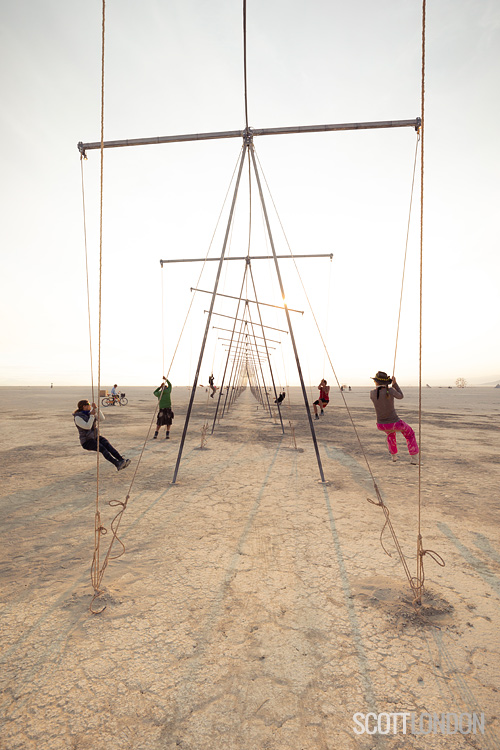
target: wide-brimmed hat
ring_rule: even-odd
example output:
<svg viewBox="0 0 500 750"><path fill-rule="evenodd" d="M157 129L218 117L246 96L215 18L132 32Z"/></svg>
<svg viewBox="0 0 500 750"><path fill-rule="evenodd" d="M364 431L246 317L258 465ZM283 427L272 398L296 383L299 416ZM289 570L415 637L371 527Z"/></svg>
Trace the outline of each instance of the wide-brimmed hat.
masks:
<svg viewBox="0 0 500 750"><path fill-rule="evenodd" d="M384 384L388 384L392 383L392 379L391 377L387 375L387 373L382 371L378 371L374 377L371 378L376 382L378 382Z"/></svg>

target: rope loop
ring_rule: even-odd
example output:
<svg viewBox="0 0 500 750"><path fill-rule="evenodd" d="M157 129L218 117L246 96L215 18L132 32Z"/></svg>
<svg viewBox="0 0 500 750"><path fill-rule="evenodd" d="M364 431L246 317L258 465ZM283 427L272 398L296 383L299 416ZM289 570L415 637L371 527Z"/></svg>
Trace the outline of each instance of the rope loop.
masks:
<svg viewBox="0 0 500 750"><path fill-rule="evenodd" d="M390 519L390 513L389 509L385 504L382 498L378 489L377 485L375 483L375 488L378 498L378 502L376 502L370 498L366 500L377 507L381 507L384 513L385 517L385 522L382 528L379 539L382 548L387 555L392 558L392 555L389 551L385 546L383 540L383 535L385 530L388 525L396 542L395 536ZM399 551L399 545L397 542L396 545Z"/></svg>
<svg viewBox="0 0 500 750"><path fill-rule="evenodd" d="M425 555L429 555L432 560L440 566L445 568L445 562L441 555L433 550L425 550L423 549L418 552L421 558Z"/></svg>
<svg viewBox="0 0 500 750"><path fill-rule="evenodd" d="M122 507L122 509L125 509L127 501L129 497L127 494L127 497L125 501L117 500L117 499L108 501L108 505L111 507Z"/></svg>
<svg viewBox="0 0 500 750"><path fill-rule="evenodd" d="M104 602L104 605L99 609L94 609L93 606L95 600L102 595L103 592L99 590L96 590L92 599L89 606L89 609L92 614L99 614L103 612L106 608L107 605Z"/></svg>

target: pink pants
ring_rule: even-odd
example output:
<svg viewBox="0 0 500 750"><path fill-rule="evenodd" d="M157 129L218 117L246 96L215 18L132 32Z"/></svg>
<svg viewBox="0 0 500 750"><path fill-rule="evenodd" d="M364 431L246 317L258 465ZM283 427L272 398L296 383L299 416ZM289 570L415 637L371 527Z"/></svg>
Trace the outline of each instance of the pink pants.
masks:
<svg viewBox="0 0 500 750"><path fill-rule="evenodd" d="M396 432L401 432L406 439L410 455L417 455L419 451L414 431L409 425L402 420L399 420L395 423L377 423L377 428L387 434L387 441L390 454L393 455L397 454Z"/></svg>

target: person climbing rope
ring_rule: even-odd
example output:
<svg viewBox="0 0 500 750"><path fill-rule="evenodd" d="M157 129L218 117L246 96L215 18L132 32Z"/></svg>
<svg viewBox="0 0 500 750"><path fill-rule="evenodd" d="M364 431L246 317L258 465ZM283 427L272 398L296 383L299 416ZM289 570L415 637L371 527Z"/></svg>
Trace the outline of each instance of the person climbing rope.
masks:
<svg viewBox="0 0 500 750"><path fill-rule="evenodd" d="M104 415L99 412L95 403L90 404L88 400L82 400L78 402L76 411L73 413L74 421L79 433L80 442L83 449L91 451L97 451L98 442L97 439L97 433L98 421L104 420ZM120 471L130 465L131 461L122 457L118 451L112 446L108 440L99 434L99 452Z"/></svg>
<svg viewBox="0 0 500 750"><path fill-rule="evenodd" d="M217 388L216 387L214 384L214 378L213 374L210 374L208 382L209 382L209 386L212 392L210 395L211 398L213 398L215 393L216 393Z"/></svg>
<svg viewBox="0 0 500 750"><path fill-rule="evenodd" d="M157 439L161 427L166 425L166 433L165 438L169 439L170 426L172 425L174 414L171 408L171 397L172 385L168 379L163 375L163 381L161 385L154 391L154 395L158 398L159 404L159 409L157 417L157 424L153 439Z"/></svg>
<svg viewBox="0 0 500 750"><path fill-rule="evenodd" d="M377 419L377 428L386 433L389 452L393 461L397 460L397 450L396 433L401 432L406 439L411 460L411 464L417 465L419 450L414 431L409 425L398 417L394 407L394 399L400 400L404 398L403 393L394 376L392 378L382 371L378 371L373 378L376 386L370 393L370 397L375 407Z"/></svg>
<svg viewBox="0 0 500 750"><path fill-rule="evenodd" d="M281 392L274 402L275 403L278 405L279 405L282 403L286 396L286 394L285 392Z"/></svg>
<svg viewBox="0 0 500 750"><path fill-rule="evenodd" d="M319 420L319 416L318 413L317 408L319 405L321 410L320 413L323 417L325 407L329 404L329 395L330 387L325 379L322 379L318 387L320 392L318 400L314 401L313 405L315 417L315 419Z"/></svg>

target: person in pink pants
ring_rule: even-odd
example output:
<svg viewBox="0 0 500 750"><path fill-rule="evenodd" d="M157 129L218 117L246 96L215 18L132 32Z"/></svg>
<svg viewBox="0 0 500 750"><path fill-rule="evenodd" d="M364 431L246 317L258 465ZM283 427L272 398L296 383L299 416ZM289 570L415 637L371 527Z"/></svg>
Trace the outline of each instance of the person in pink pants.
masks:
<svg viewBox="0 0 500 750"><path fill-rule="evenodd" d="M391 377L379 370L373 378L376 387L370 393L370 397L375 407L377 420L377 428L386 434L389 451L393 461L397 461L397 446L396 437L398 432L402 433L406 440L412 464L418 464L418 458L419 450L414 431L408 424L399 418L395 410L394 399L400 400L404 398L403 393L396 381L395 377Z"/></svg>

